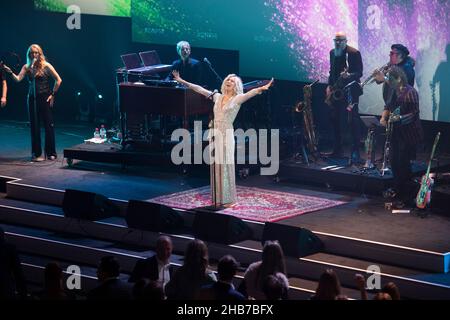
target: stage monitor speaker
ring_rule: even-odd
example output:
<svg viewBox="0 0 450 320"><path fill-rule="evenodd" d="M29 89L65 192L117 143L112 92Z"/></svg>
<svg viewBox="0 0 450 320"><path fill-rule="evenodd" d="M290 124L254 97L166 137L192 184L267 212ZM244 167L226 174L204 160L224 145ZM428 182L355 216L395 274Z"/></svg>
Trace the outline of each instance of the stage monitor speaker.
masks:
<svg viewBox="0 0 450 320"><path fill-rule="evenodd" d="M66 189L64 194L63 203L63 209L65 217L81 219L94 221L114 216L119 216L120 211L119 207L106 197L102 195L90 192L70 189Z"/></svg>
<svg viewBox="0 0 450 320"><path fill-rule="evenodd" d="M297 257L302 257L316 253L321 251L323 247L322 241L312 232L308 229L274 223L266 222L263 233L262 243L268 240L278 240L286 256Z"/></svg>
<svg viewBox="0 0 450 320"><path fill-rule="evenodd" d="M145 201L135 200L129 200L128 205L126 220L128 227L143 230L155 232L176 232L183 228L184 224L184 221L180 214L173 209L169 207L162 205Z"/></svg>
<svg viewBox="0 0 450 320"><path fill-rule="evenodd" d="M252 230L240 219L230 215L217 213L209 211L197 210L195 214L193 225L193 231L195 237L202 240L225 244L237 243L252 238Z"/></svg>

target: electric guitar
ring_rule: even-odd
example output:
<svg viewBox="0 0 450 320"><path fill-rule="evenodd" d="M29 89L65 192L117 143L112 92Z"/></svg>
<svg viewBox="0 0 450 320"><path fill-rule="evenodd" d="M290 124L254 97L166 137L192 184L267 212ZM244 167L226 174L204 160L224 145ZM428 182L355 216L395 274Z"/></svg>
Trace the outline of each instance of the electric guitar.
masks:
<svg viewBox="0 0 450 320"><path fill-rule="evenodd" d="M426 173L422 178L420 188L416 197L416 206L421 209L423 209L430 203L431 199L431 189L434 183L434 179L430 177L430 171L432 160L434 156L436 148L440 138L440 132L438 132L435 139L433 146Z"/></svg>

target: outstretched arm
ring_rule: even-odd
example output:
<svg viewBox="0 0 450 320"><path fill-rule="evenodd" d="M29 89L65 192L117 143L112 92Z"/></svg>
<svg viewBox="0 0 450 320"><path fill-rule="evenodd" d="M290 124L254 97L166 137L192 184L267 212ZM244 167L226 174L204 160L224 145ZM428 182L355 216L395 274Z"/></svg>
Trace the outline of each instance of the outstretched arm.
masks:
<svg viewBox="0 0 450 320"><path fill-rule="evenodd" d="M178 82L182 84L200 94L206 97L207 97L211 96L212 92L208 90L207 90L200 86L189 82L184 80L180 77L179 72L176 70L175 69L172 73L174 79Z"/></svg>
<svg viewBox="0 0 450 320"><path fill-rule="evenodd" d="M238 104L242 104L244 103L255 96L260 94L269 89L273 83L274 79L272 78L269 83L265 85L258 88L253 89L244 94L238 95L236 98L237 105Z"/></svg>
<svg viewBox="0 0 450 320"><path fill-rule="evenodd" d="M14 81L18 82L22 81L25 76L25 75L27 71L27 66L25 65L24 64L19 74L17 75L15 75L13 71L7 66L5 64L4 69L7 73L11 74L11 76L14 80Z"/></svg>

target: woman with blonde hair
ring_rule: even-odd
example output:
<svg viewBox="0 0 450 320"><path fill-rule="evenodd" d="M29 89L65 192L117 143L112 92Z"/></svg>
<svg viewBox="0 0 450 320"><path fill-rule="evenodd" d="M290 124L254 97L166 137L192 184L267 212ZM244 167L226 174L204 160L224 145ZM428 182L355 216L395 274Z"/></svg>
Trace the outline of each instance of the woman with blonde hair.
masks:
<svg viewBox="0 0 450 320"><path fill-rule="evenodd" d="M213 144L214 158L211 164L211 190L213 203L218 206L231 207L237 200L235 178L235 172L234 159L235 147L233 123L239 111L241 105L253 97L269 89L273 82L273 78L269 83L261 87L252 89L244 94L242 80L237 75L233 74L228 75L224 80L221 87L221 93L215 91L211 92L198 85L186 81L181 78L178 71L173 71L174 79L178 82L206 97L211 97L214 102L214 127L213 134L214 140Z"/></svg>
<svg viewBox="0 0 450 320"><path fill-rule="evenodd" d="M10 68L5 66L6 72L10 73L12 77L16 82L21 82L25 77L29 80L28 106L31 132L32 154L32 161L43 161L41 144L40 127L40 120L43 119L45 130L45 153L48 160L55 160L57 156L55 144L55 138L53 117L51 109L53 108L56 94L60 87L62 81L59 75L51 64L47 62L41 47L36 44L32 44L27 51L27 62L22 68L18 75L14 74ZM50 77L54 80L53 88L51 88Z"/></svg>

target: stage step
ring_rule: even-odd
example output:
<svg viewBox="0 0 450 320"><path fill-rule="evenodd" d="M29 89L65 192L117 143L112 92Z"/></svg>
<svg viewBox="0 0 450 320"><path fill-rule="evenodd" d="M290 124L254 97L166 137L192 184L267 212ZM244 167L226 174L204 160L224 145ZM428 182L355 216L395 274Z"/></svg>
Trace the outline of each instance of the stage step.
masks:
<svg viewBox="0 0 450 320"><path fill-rule="evenodd" d="M450 252L442 253L394 245L361 239L320 232L316 232L312 230L322 241L325 247L324 252L331 254L342 256L353 257L359 259L375 261L385 264L437 273L448 273L450 266ZM14 223L46 228L47 224L52 225L54 218L46 213L62 216L63 212L60 206L37 204L10 199L0 198L0 219ZM89 221L81 221L75 220L76 224L89 225L95 227L91 234L95 234L99 238L103 238L110 239L108 225L118 225L126 227L126 225L123 218L118 217L102 220L104 227L102 231L98 230L98 224L94 225ZM264 223L244 221L253 231L255 240L261 239L264 227ZM195 216L195 212L179 211L187 226L191 226ZM127 202L123 202L122 207L125 212ZM36 216L40 219L34 219L30 216ZM112 241L119 241L116 238Z"/></svg>
<svg viewBox="0 0 450 320"><path fill-rule="evenodd" d="M0 207L1 220L14 215L16 221L18 216L22 216L22 223L42 228L44 223L47 229L72 233L81 235L85 234L94 235L98 238L138 245L152 245L156 240L158 233L136 231L132 232L127 227L102 222L80 221L65 218L60 215L50 214L35 211L15 209ZM331 267L337 271L343 285L349 287L354 287L354 273L365 273L366 269L352 266L341 265L329 262L305 258L301 259L287 258L287 262L289 274L303 278L317 280L324 270ZM402 283L402 292L405 297L415 298L440 297L448 296L450 291L448 286L443 286L427 281L420 281L407 277L386 274L382 273L383 284L391 280L398 284ZM261 258L261 243L254 241L247 241L243 243L228 246L214 243L208 243L211 259L217 259L226 254L231 254L245 266ZM174 243L174 250L182 253L187 243L193 237L176 235L171 235ZM9 215L5 213L5 209L9 209ZM426 291L421 287L427 287ZM23 212L27 213L25 218Z"/></svg>
<svg viewBox="0 0 450 320"><path fill-rule="evenodd" d="M71 239L61 238L48 232L46 236L45 231L21 227L6 225L1 226L6 230L5 235L6 240L16 246L20 252L33 255L40 251L42 256L59 260L69 261L75 264L94 266L98 263L101 257L107 255L111 255L117 258L121 265L121 270L129 275L138 259L141 259L149 255L142 256L142 251L133 251L108 244L107 242L84 238L80 239ZM313 291L299 287L291 286L289 289L289 296L293 299L308 299ZM234 280L236 287L242 279L242 271ZM171 261L175 268L179 267L182 263ZM96 244L101 248L86 246L86 242L92 245ZM180 256L173 255L173 260L181 260ZM25 233L30 233L33 235L23 234ZM297 283L302 280L298 278ZM41 248L45 248L44 252Z"/></svg>

